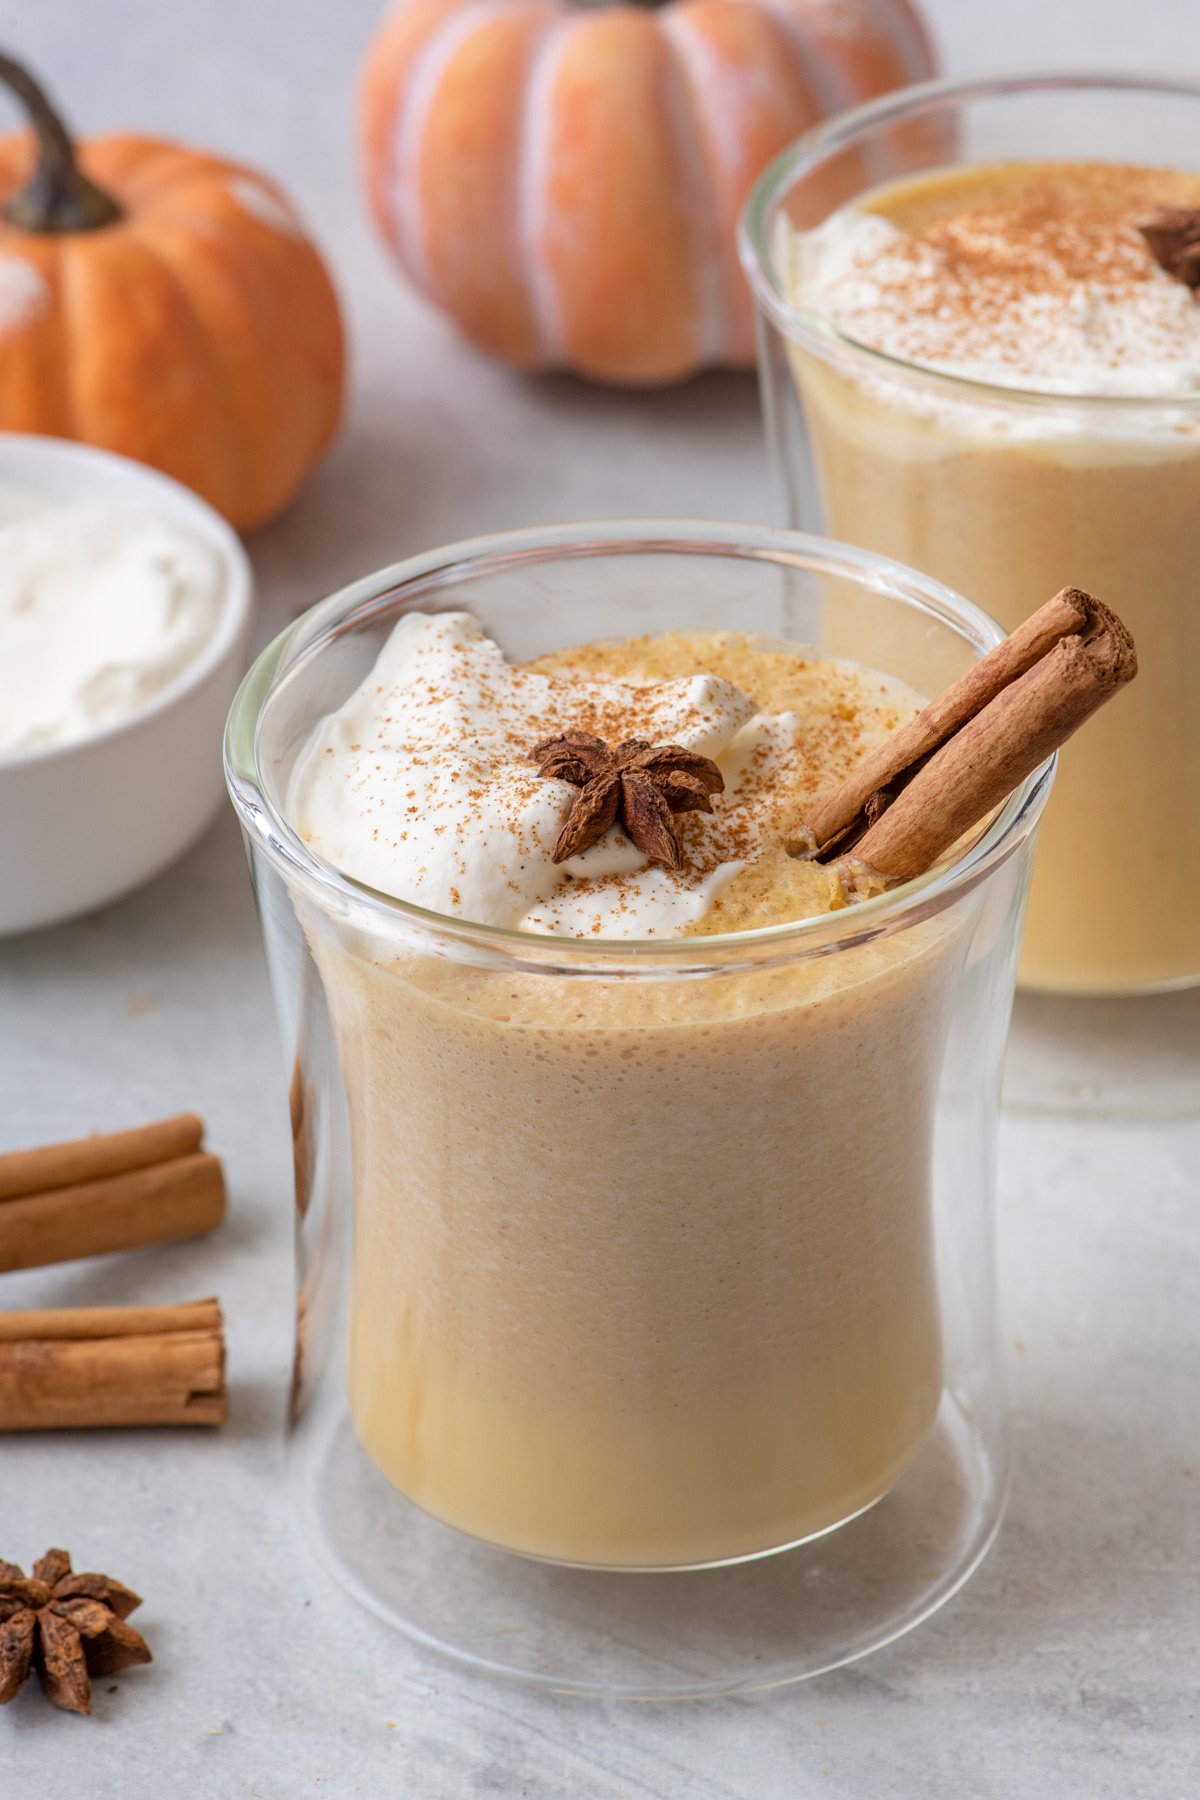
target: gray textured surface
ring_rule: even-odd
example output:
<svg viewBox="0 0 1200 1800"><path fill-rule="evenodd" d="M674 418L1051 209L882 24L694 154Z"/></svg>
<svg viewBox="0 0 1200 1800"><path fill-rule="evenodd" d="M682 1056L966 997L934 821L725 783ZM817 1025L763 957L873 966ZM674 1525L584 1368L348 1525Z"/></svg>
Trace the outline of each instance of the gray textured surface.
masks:
<svg viewBox="0 0 1200 1800"><path fill-rule="evenodd" d="M224 819L188 859L137 897L75 926L0 946L0 1141L17 1145L196 1105L227 1161L235 1202L229 1226L212 1241L4 1281L0 1305L133 1300L220 1292L228 1311L234 1416L222 1437L141 1434L0 1442L0 1553L26 1559L61 1541L140 1588L157 1661L102 1696L90 1725L53 1714L31 1692L0 1716L0 1795L143 1796L407 1795L432 1800L488 1795L643 1800L966 1799L1184 1800L1200 1788L1200 1413L1196 1378L1200 1283L1197 1124L1121 1125L1010 1117L1002 1145L1002 1257L1016 1409L1017 1475L1010 1517L996 1550L965 1592L922 1631L850 1671L751 1702L611 1709L491 1687L424 1658L341 1598L295 1542L285 1520L276 1433L290 1351L289 1194L283 1090L253 912L232 819ZM440 540L551 517L656 510L758 517L768 508L752 382L718 376L668 395L633 400L558 380L528 381L484 364L397 287L361 216L348 151L354 65L376 10L371 0L24 0L3 12L4 37L52 75L81 127L144 126L208 142L287 177L337 264L354 334L356 383L347 434L298 509L254 544L268 624L369 567ZM1001 7L942 0L930 7L952 68L1053 61L1200 70L1200 15L1191 0L1013 0Z"/></svg>

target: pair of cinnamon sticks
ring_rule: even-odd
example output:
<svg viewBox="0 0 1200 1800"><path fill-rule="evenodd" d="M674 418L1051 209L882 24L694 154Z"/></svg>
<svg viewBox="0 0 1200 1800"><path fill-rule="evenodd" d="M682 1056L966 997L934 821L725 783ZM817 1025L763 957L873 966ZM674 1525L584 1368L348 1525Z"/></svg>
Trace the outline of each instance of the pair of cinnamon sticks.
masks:
<svg viewBox="0 0 1200 1800"><path fill-rule="evenodd" d="M1081 589L1066 587L868 758L811 813L792 846L794 854L836 864L848 900L863 898L928 871L968 830L984 819L1138 671L1132 635L1109 607Z"/></svg>
<svg viewBox="0 0 1200 1800"><path fill-rule="evenodd" d="M85 1308L0 1314L0 1430L164 1424L222 1424L227 1414L222 1317L215 1298L169 1307ZM220 1161L202 1149L203 1123L196 1115L186 1114L136 1129L0 1156L0 1273L196 1236L214 1229L225 1217L226 1193Z"/></svg>

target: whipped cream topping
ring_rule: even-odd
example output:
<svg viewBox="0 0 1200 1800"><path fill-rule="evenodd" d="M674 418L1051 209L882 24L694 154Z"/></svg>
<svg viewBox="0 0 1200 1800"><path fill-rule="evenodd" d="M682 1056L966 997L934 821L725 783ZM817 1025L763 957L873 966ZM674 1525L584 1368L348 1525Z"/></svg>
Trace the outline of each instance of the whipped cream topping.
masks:
<svg viewBox="0 0 1200 1800"><path fill-rule="evenodd" d="M291 823L315 853L347 875L393 897L479 923L576 937L633 938L677 935L702 914L737 871L777 834L780 782L794 759L799 721L795 714L758 715L754 701L726 680L705 674L674 681L599 680L511 665L471 614L409 614L397 623L370 674L336 711L317 725L294 770L285 804ZM678 873L649 864L617 826L583 854L555 866L552 849L579 791L566 782L540 776L530 754L541 739L570 728L584 729L614 745L630 737L681 745L717 761L727 785L712 817L695 812L680 821L686 862Z"/></svg>
<svg viewBox="0 0 1200 1800"><path fill-rule="evenodd" d="M1055 394L1167 397L1200 394L1200 304L1189 289L1159 266L1119 200L1106 202L1081 175L1075 191L1049 183L1045 200L971 209L936 220L911 236L878 213L843 207L817 228L791 237L789 289L796 305L823 318L854 341L906 361L970 380Z"/></svg>
<svg viewBox="0 0 1200 1800"><path fill-rule="evenodd" d="M200 657L218 627L227 591L226 569L216 548L162 514L140 507L93 503L58 505L12 491L0 495L0 756L25 754L78 740L138 713Z"/></svg>

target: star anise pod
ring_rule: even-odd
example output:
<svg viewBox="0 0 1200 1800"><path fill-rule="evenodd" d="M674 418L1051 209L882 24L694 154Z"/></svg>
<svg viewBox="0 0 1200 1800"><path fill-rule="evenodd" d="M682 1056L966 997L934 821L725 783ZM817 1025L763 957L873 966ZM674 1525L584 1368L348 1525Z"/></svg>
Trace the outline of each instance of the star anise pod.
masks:
<svg viewBox="0 0 1200 1800"><path fill-rule="evenodd" d="M1159 265L1194 291L1200 288L1200 208L1180 206L1161 206L1147 219L1139 223L1138 228Z"/></svg>
<svg viewBox="0 0 1200 1800"><path fill-rule="evenodd" d="M618 819L633 844L650 860L678 870L682 862L682 847L673 815L689 811L712 812L711 795L724 791L724 780L714 761L677 745L653 746L641 739L629 739L612 748L590 733L572 730L541 741L532 753L542 776L567 781L581 790L552 851L555 864L582 853L602 838Z"/></svg>
<svg viewBox="0 0 1200 1800"><path fill-rule="evenodd" d="M124 1621L141 1602L138 1595L106 1575L87 1572L73 1573L68 1552L52 1548L35 1563L28 1578L17 1565L0 1560L0 1705L13 1699L34 1667L49 1701L62 1708L84 1714L91 1712L91 1677L109 1675L134 1664L151 1662L151 1652L140 1634Z"/></svg>

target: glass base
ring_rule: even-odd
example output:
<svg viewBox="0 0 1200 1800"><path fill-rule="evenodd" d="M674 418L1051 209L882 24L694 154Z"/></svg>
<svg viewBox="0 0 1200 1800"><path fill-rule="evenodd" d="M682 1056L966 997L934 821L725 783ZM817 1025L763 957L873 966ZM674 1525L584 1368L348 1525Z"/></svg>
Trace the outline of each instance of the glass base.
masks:
<svg viewBox="0 0 1200 1800"><path fill-rule="evenodd" d="M345 1410L321 1423L307 1418L290 1446L289 1461L302 1529L322 1561L360 1603L417 1642L488 1674L565 1692L623 1698L687 1697L767 1688L816 1675L882 1647L926 1618L962 1585L988 1550L1002 1515L1006 1482L975 1423L947 1393L930 1438L915 1462L880 1502L834 1530L794 1547L735 1564L680 1572L587 1570L534 1561L486 1545L432 1519L397 1492L362 1451Z"/></svg>
<svg viewBox="0 0 1200 1800"><path fill-rule="evenodd" d="M1004 1104L1015 1109L1145 1119L1163 1119L1200 1113L1200 988L1192 987L1171 993L1128 997L1071 997L1019 992L1014 1006L1004 1080Z"/></svg>

